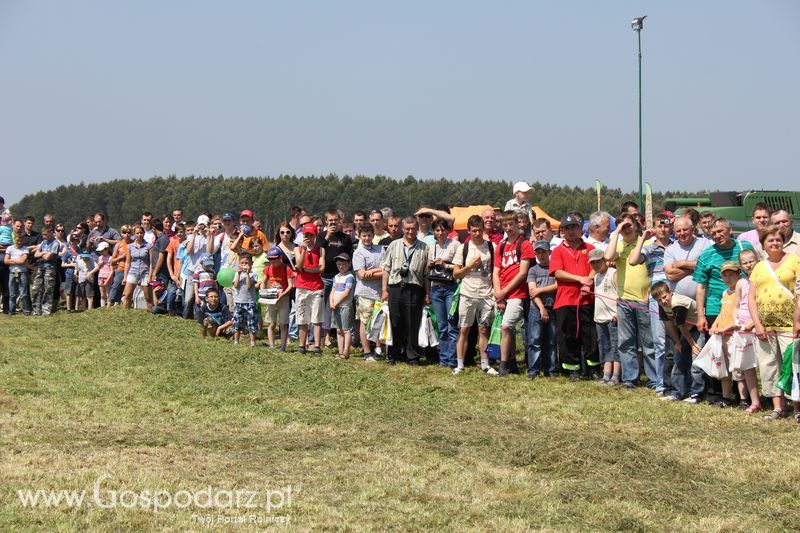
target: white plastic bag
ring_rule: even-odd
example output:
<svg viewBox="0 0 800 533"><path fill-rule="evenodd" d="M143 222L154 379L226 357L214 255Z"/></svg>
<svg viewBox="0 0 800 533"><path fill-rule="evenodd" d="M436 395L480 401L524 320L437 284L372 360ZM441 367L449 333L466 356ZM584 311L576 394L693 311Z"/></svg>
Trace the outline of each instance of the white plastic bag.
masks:
<svg viewBox="0 0 800 533"><path fill-rule="evenodd" d="M755 368L757 367L757 361L754 346L754 335L742 334L738 332L734 332L728 342L729 362L729 371L743 371Z"/></svg>
<svg viewBox="0 0 800 533"><path fill-rule="evenodd" d="M693 364L702 370L708 375L713 378L720 379L725 378L729 375L723 351L723 340L722 335L712 335L708 340L699 355L694 359Z"/></svg>
<svg viewBox="0 0 800 533"><path fill-rule="evenodd" d="M371 318L371 322L367 337L369 340L374 342L380 339L384 324L386 320L386 315L383 311L383 307L381 304L379 311L373 314Z"/></svg>
<svg viewBox="0 0 800 533"><path fill-rule="evenodd" d="M418 334L418 342L420 347L434 347L438 346L439 342L429 311L426 307L423 311L420 327Z"/></svg>
<svg viewBox="0 0 800 533"><path fill-rule="evenodd" d="M383 345L388 346L393 346L393 340L391 322L388 303L384 302L381 308L381 311L384 316L384 320L383 324L379 338Z"/></svg>

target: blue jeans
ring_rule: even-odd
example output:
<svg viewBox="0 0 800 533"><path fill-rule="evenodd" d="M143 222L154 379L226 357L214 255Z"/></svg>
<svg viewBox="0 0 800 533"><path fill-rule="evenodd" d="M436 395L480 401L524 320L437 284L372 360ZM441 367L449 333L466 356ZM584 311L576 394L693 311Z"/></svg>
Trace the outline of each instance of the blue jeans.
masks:
<svg viewBox="0 0 800 533"><path fill-rule="evenodd" d="M646 375L651 382L655 383L656 379L655 362L649 311L644 303L626 300L619 300L617 304L618 344L622 369L622 381L627 385L635 385L638 381L640 370L637 357L637 349L640 342L642 346L643 358Z"/></svg>
<svg viewBox="0 0 800 533"><path fill-rule="evenodd" d="M17 300L21 295L23 312L26 316L30 315L32 311L29 282L29 276L27 270L18 272L9 272L9 279L8 287L9 297L9 314L15 314L16 310Z"/></svg>
<svg viewBox="0 0 800 533"><path fill-rule="evenodd" d="M692 364L694 358L691 348L684 338L681 337L681 343L680 347L676 347L674 341L668 339L668 343L672 349L674 362L671 374L671 386L675 397L682 399L691 396L702 396L705 390L705 377L704 372ZM691 330L691 334L697 344L701 346L704 344L704 338L694 326Z"/></svg>
<svg viewBox="0 0 800 533"><path fill-rule="evenodd" d="M620 361L618 346L618 330L617 321L612 321L605 323L595 323L596 327L600 359L601 363Z"/></svg>
<svg viewBox="0 0 800 533"><path fill-rule="evenodd" d="M548 322L543 321L539 309L532 301L528 315L526 353L527 374L530 378L541 373L548 377L555 374L557 366L555 354L556 330L556 322L555 315L552 309L547 309L550 318Z"/></svg>
<svg viewBox="0 0 800 533"><path fill-rule="evenodd" d="M439 355L439 362L440 366L456 367L456 344L459 334L456 316L451 320L447 319L456 286L455 284L436 284L431 286L430 291L430 296L433 309L437 320L439 331L439 343L438 347Z"/></svg>
<svg viewBox="0 0 800 533"><path fill-rule="evenodd" d="M649 297L649 304L651 323L651 335L653 343L656 378L656 392L662 392L667 389L664 378L665 360L665 337L666 333L664 323L658 318L659 314L659 306L655 299Z"/></svg>
<svg viewBox="0 0 800 533"><path fill-rule="evenodd" d="M123 291L123 281L124 271L118 269L114 269L114 275L112 285L109 292L109 301L115 303L120 303Z"/></svg>

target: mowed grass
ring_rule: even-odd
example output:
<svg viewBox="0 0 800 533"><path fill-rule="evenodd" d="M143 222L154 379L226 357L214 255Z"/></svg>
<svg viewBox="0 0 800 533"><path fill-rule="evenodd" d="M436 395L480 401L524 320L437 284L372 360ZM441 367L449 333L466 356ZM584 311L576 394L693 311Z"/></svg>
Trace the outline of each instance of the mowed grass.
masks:
<svg viewBox="0 0 800 533"><path fill-rule="evenodd" d="M293 486L292 504L270 514L289 518L292 530L344 529L355 530L611 530L780 531L800 528L800 427L792 421L767 422L739 411L661 402L648 390L625 391L587 383L569 384L564 378L531 381L519 376L502 380L471 370L457 377L437 366L409 367L310 357L198 338L194 323L116 309L45 318L1 317L0 328L0 530L202 530L197 515L238 516L264 512L250 509L103 509L96 507L22 508L16 491L27 489L91 489L97 477L108 474L103 489L140 491L218 489L270 490Z"/></svg>

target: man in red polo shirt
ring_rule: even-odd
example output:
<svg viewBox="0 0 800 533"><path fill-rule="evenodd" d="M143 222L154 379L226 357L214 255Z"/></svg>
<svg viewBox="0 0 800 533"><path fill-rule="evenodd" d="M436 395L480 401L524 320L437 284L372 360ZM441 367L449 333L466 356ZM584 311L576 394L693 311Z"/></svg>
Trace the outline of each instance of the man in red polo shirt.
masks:
<svg viewBox="0 0 800 533"><path fill-rule="evenodd" d="M551 254L549 273L556 279L557 287L554 309L563 369L569 371L571 381L578 381L581 375L588 377L590 372L588 359L595 347L594 304L592 271L588 258L589 253L594 247L582 240L581 223L578 218L570 214L563 218L560 225L564 241L554 248Z"/></svg>

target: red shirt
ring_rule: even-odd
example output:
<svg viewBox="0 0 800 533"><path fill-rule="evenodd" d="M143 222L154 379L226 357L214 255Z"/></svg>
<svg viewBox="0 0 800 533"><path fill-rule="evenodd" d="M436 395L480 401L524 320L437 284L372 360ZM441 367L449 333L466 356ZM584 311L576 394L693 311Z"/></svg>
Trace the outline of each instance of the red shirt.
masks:
<svg viewBox="0 0 800 533"><path fill-rule="evenodd" d="M499 274L501 289L505 289L515 276L519 274L521 260L528 259L531 263L535 262L535 255L530 242L521 235L519 235L517 240L512 243L507 242L499 245L495 248L494 262L494 266L500 269ZM506 300L515 299L524 299L528 297L527 285L524 277L517 286L507 294ZM520 239L522 239L520 250L521 257L518 258L516 253L517 245ZM502 247L502 255L500 251Z"/></svg>
<svg viewBox="0 0 800 533"><path fill-rule="evenodd" d="M282 290L288 289L288 280L295 277L295 273L292 269L288 268L282 262L276 266L269 264L264 268L263 272L267 280L267 288L273 288L279 285Z"/></svg>
<svg viewBox="0 0 800 533"><path fill-rule="evenodd" d="M305 254L303 271L298 271L296 275L296 287L313 291L324 289L321 273L310 273L305 271L305 268L314 268L320 266L320 249L318 245L313 250L306 250Z"/></svg>
<svg viewBox="0 0 800 533"><path fill-rule="evenodd" d="M582 276L589 276L593 272L588 259L589 252L595 247L582 241L576 250L570 246L564 241L551 252L549 271L550 275L554 275L557 270L562 270L570 274ZM580 303L587 304L594 304L594 294L580 295L581 283L557 280L557 288L554 309L567 306L576 306Z"/></svg>

